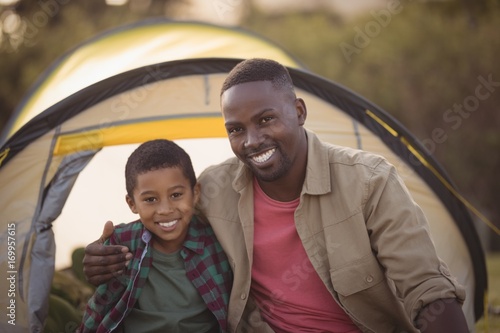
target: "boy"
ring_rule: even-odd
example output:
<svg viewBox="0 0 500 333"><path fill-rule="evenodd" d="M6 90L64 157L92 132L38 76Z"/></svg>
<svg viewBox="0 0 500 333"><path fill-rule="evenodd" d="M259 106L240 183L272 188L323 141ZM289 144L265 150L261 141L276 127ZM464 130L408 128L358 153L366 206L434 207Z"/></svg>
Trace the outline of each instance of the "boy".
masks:
<svg viewBox="0 0 500 333"><path fill-rule="evenodd" d="M154 140L143 143L132 153L127 162L125 171L127 195L125 200L133 213L139 214L140 220L117 226L108 244L127 246L134 255L125 273L98 287L93 297L89 300L79 332L105 332L117 330L124 332L225 332L227 327L227 308L232 279L232 273L227 259L210 226L193 212L200 195L200 189L188 154L176 144L167 140Z"/></svg>

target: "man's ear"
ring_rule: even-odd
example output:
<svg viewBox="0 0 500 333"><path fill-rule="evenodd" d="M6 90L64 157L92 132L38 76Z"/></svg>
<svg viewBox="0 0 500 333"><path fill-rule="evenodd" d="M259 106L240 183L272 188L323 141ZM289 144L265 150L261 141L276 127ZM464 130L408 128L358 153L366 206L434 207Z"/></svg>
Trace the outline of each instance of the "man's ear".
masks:
<svg viewBox="0 0 500 333"><path fill-rule="evenodd" d="M134 199L127 194L125 198L127 203L129 207L132 212L132 213L136 214L138 213L136 207L134 200Z"/></svg>
<svg viewBox="0 0 500 333"><path fill-rule="evenodd" d="M307 117L307 109L304 100L301 98L296 98L295 101L295 107L297 111L298 121L299 119L299 125L302 126L304 125Z"/></svg>

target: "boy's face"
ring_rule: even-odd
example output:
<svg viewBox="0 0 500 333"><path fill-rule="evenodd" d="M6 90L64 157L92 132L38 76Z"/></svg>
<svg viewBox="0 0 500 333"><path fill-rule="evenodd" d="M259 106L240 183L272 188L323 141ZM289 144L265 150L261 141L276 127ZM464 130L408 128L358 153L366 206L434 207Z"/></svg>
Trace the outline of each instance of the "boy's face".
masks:
<svg viewBox="0 0 500 333"><path fill-rule="evenodd" d="M146 172L137 176L137 184L133 192L133 199L126 195L126 200L132 212L138 214L143 224L153 235L153 247L156 249L165 253L170 253L180 249L184 241L195 206L199 198L200 192L199 184L198 183L192 191L189 180L185 176L180 168L176 167L172 168L164 168Z"/></svg>

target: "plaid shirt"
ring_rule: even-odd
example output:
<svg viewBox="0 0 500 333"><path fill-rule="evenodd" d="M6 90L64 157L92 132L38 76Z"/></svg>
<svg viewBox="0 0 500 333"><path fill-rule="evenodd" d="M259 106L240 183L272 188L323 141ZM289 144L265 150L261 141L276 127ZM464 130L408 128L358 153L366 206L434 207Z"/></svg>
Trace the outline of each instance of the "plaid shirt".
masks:
<svg viewBox="0 0 500 333"><path fill-rule="evenodd" d="M131 223L118 225L109 241L110 245L126 245L134 255L128 266L126 273L114 278L97 288L93 297L89 300L78 332L109 332L115 330L135 305L145 284L152 262L151 240L152 235L139 220ZM227 332L227 310L230 290L232 285L232 272L226 256L209 225L201 222L199 218L192 216L187 235L180 253L185 263L186 275L201 295L205 303L219 322L221 332Z"/></svg>

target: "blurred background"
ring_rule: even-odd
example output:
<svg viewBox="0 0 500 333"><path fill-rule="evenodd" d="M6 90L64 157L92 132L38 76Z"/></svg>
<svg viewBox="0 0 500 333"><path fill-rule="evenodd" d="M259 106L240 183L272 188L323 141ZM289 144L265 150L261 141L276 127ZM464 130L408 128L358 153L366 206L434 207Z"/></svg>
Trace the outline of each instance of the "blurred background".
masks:
<svg viewBox="0 0 500 333"><path fill-rule="evenodd" d="M0 0L0 130L4 127L16 106L40 74L59 57L84 41L108 29L152 17L164 17L180 20L194 20L239 27L256 33L276 43L288 51L313 72L341 84L378 105L397 119L416 136L443 166L463 196L487 218L491 225L473 215L483 246L488 255L489 274L500 274L498 255L500 248L500 205L498 200L500 191L500 100L500 2L495 0L448 0L432 1L364 0L352 1L330 0L273 0L99 0L78 1L64 0L46 0L32 1ZM500 305L499 277L490 280L490 301Z"/></svg>
<svg viewBox="0 0 500 333"><path fill-rule="evenodd" d="M60 56L89 38L108 29L150 17L165 17L182 20L198 20L243 28L264 36L287 50L312 71L347 87L380 106L406 126L443 165L462 194L492 222L500 228L500 207L498 203L500 156L500 5L499 1L483 0L424 1L368 0L358 1L312 0L308 1L280 0L269 2L262 0L96 0L87 1L51 0L29 1L0 0L0 129L4 126L17 105L38 76ZM480 221L477 226L486 250L500 250L500 238Z"/></svg>

